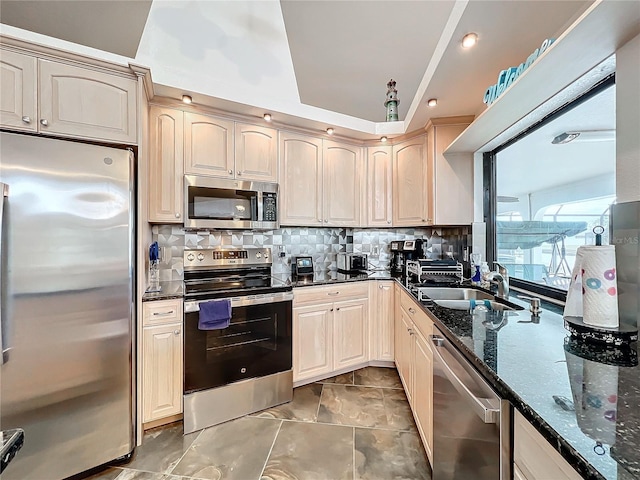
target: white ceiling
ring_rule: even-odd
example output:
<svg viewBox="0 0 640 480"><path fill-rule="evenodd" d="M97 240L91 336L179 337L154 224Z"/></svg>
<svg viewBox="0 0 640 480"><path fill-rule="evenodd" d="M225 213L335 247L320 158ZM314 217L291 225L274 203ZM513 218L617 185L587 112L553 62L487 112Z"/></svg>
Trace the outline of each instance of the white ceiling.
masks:
<svg viewBox="0 0 640 480"><path fill-rule="evenodd" d="M502 69L519 64L548 37L558 37L593 1L482 0L350 1L258 1L154 0L149 9L149 1L68 1L52 0L43 2L2 0L1 22L24 30L2 28L4 33L26 37L30 31L73 42L64 45L72 51L76 43L132 58L136 63L150 66L157 93L178 98L189 92L196 102L253 116L272 111L275 120L309 128L336 127L336 133L357 138L375 138L382 134L394 135L423 128L429 118L482 113L482 94ZM397 80L401 122L384 123L384 101L388 79ZM469 51L459 47L462 36L470 30L479 34L479 44ZM431 97L439 98L438 106L430 110L424 103Z"/></svg>

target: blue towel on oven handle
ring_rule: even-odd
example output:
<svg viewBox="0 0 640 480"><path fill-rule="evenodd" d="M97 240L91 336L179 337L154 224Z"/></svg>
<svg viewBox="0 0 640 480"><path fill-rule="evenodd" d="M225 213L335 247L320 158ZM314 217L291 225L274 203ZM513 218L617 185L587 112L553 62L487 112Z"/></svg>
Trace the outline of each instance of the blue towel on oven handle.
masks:
<svg viewBox="0 0 640 480"><path fill-rule="evenodd" d="M227 328L230 324L232 308L230 299L224 299L220 300L215 300L199 303L199 317L198 330L214 330Z"/></svg>

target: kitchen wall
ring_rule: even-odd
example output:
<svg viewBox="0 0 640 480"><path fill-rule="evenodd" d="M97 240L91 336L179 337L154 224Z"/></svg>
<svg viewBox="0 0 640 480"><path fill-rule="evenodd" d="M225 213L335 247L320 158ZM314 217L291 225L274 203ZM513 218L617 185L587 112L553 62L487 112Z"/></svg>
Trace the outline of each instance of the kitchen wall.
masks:
<svg viewBox="0 0 640 480"><path fill-rule="evenodd" d="M388 229L316 228L286 227L270 231L234 231L230 230L198 231L188 231L176 225L154 225L152 229L153 240L158 242L163 257L160 263L160 281L183 280L183 253L185 248L193 249L215 247L222 245L271 248L274 258L274 273L284 273L290 270L290 258L295 255L306 254L313 256L315 271L335 270L338 252L368 253L371 268L384 268L389 266L390 258L389 243L393 240L408 240L421 238L426 241L426 257L433 258L453 257L462 261L465 257L465 250L470 243L471 227L454 227L411 229ZM285 257L279 257L279 252L285 252Z"/></svg>

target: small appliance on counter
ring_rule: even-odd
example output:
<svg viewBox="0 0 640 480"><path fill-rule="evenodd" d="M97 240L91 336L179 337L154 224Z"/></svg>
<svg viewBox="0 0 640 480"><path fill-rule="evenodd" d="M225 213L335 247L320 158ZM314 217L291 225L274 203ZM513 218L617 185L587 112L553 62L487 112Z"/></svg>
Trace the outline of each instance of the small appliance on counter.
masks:
<svg viewBox="0 0 640 480"><path fill-rule="evenodd" d="M391 259L390 269L392 275L398 276L406 274L406 261L411 260L415 260L423 258L423 239L413 240L393 241L390 243Z"/></svg>
<svg viewBox="0 0 640 480"><path fill-rule="evenodd" d="M343 273L347 273L362 272L367 270L368 262L366 254L356 253L338 253L337 260L337 268L339 272Z"/></svg>
<svg viewBox="0 0 640 480"><path fill-rule="evenodd" d="M304 278L312 277L314 273L313 268L313 263L312 256L308 255L302 256L296 256L292 258L291 263L291 272L292 280L296 280Z"/></svg>

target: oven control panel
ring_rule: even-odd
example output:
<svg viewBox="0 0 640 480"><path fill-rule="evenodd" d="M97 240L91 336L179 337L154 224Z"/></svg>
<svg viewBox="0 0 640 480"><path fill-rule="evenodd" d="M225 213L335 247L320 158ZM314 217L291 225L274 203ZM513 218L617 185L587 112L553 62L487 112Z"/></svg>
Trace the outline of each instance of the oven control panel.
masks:
<svg viewBox="0 0 640 480"><path fill-rule="evenodd" d="M267 248L246 248L216 247L218 248L185 250L183 259L185 270L218 267L227 267L257 265L272 265L271 249Z"/></svg>

